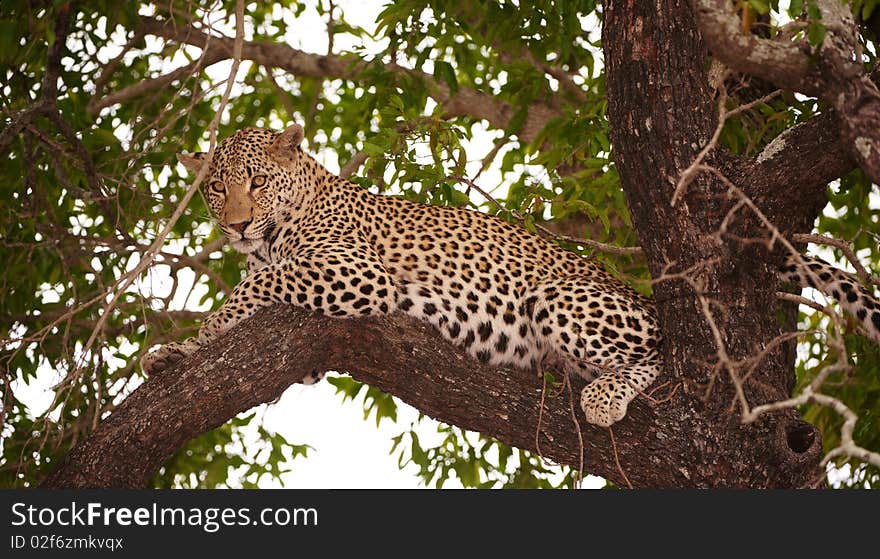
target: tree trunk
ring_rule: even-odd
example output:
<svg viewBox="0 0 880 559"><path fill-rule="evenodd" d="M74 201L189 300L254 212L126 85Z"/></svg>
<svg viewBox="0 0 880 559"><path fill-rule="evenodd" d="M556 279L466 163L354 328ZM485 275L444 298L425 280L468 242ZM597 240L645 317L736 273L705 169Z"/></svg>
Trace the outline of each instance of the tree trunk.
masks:
<svg viewBox="0 0 880 559"><path fill-rule="evenodd" d="M682 175L709 142L718 124L716 105L706 74L708 59L688 0L666 0L660 3L611 1L606 3L604 34L610 124L616 163L635 226L655 281L654 294L664 339L663 352L669 375L682 383L686 410L678 425L664 427L693 444L691 472L714 473L717 485L763 487L795 481L780 471L796 465L807 467L800 474L821 476L818 469L819 433L790 410L765 416L751 425L742 425L732 375L740 372L733 367L759 356L780 331L773 259L762 243L772 233L746 208L736 208L739 199L721 177L706 171L696 176L676 205L671 202ZM786 231L807 231L825 201L825 188L799 193L799 185L782 184L770 196L769 177L745 161L716 148L703 161L738 181L743 194L770 205L768 217L785 217ZM751 406L788 398L794 384L794 343L783 343L766 352L743 386L744 396ZM786 313L791 324L795 310L789 307Z"/></svg>
<svg viewBox="0 0 880 559"><path fill-rule="evenodd" d="M759 243L743 243L738 238L766 239L770 233L746 209L740 209L722 232L722 224L737 201L726 182L710 172L697 176L676 206L671 203L679 178L711 137L717 123L716 105L706 77L707 58L689 2L682 0L605 2L604 41L611 128L617 166L653 277L667 372L658 382L670 381L663 392L674 396L657 404L638 397L623 420L613 426L614 447L608 430L585 424L576 402L582 384L574 380L574 413L567 393L546 397L542 422L538 424L542 382L527 372L485 367L446 341L428 325L406 316L337 320L282 306L263 310L219 340L136 389L90 437L72 450L44 485L48 487L140 487L183 443L259 403L271 401L312 370L338 370L393 394L433 418L492 436L512 446L540 452L547 458L611 479L618 484L639 487L802 487L822 482L821 441L817 430L791 410L766 415L743 426L730 372L717 364L741 363L765 352L742 388L750 406L787 398L793 387L794 344L784 343L765 348L780 332L775 295L774 256ZM705 160L733 181L773 219L785 218L786 230L806 232L824 202L824 184L776 184L788 171L784 156L760 164L715 150ZM803 129L802 134L821 134L823 130ZM797 309L786 308L789 323ZM582 453L577 428L584 434Z"/></svg>

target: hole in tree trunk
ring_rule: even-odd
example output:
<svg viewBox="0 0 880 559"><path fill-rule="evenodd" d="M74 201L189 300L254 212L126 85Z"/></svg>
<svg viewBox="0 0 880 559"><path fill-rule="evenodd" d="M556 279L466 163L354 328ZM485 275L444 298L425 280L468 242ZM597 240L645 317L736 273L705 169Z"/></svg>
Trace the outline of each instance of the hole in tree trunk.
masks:
<svg viewBox="0 0 880 559"><path fill-rule="evenodd" d="M787 433L787 443L790 449L794 452L800 454L807 452L813 445L815 438L815 434L811 425L807 424L803 424L790 427Z"/></svg>

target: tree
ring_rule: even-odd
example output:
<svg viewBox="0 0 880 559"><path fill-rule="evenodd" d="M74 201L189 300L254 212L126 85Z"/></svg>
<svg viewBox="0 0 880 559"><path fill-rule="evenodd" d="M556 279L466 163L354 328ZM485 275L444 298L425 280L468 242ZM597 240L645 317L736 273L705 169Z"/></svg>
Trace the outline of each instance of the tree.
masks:
<svg viewBox="0 0 880 559"><path fill-rule="evenodd" d="M566 486L582 471L601 475L619 486L794 487L822 485L826 460L839 467L843 486L880 484L880 351L853 320L780 288L773 272L785 255L811 244L855 271L866 285L878 285L877 186L880 175L880 96L873 82L873 0L844 7L830 1L793 2L785 15L776 3L709 0L653 2L462 2L403 0L382 8L374 36L355 24L332 2L45 3L7 2L2 8L3 130L0 134L4 196L2 257L6 265L0 299L3 333L2 485L253 485L307 450L261 428L259 443L242 454L239 442L252 417L240 413L275 398L312 367L351 372L332 381L343 395L361 394L376 417L395 417L396 396L449 425L444 445L424 449L413 432L395 440L396 453L417 465L425 482L440 484L453 475L467 486L549 486L548 471L538 454L564 464ZM416 321L401 317L339 321L288 308L269 308L164 374L142 383L137 358L153 345L186 337L241 277L241 261L209 227L206 205L174 159L176 151L212 150L217 140L244 126L280 127L291 121L304 122L310 151L337 155L344 175L372 190L428 203L464 206L497 214L598 261L645 292L652 292L660 317L666 373L653 392L634 402L627 417L608 431L585 425L570 398L583 385L547 372L543 382L522 371L487 370ZM288 44L313 10L327 23L326 54ZM35 410L19 397L20 383L55 373L59 381L47 410ZM506 192L494 198L485 177L495 172ZM473 142L489 133L495 144L477 155ZM481 432L477 444L462 429Z"/></svg>

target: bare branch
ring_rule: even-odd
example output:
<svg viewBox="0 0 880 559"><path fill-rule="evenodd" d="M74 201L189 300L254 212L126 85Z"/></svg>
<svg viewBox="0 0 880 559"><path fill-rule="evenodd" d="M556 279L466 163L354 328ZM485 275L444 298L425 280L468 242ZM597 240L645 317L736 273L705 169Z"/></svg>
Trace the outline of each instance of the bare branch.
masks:
<svg viewBox="0 0 880 559"><path fill-rule="evenodd" d="M880 91L867 75L863 67L857 30L850 7L837 0L820 0L818 4L822 15L821 23L827 32L820 49L814 53L808 44L760 38L737 29L738 21L727 0L694 0L699 18L701 32L714 56L730 67L742 72L764 79L784 89L801 92L828 101L836 110L847 150L874 182L880 182Z"/></svg>
<svg viewBox="0 0 880 559"><path fill-rule="evenodd" d="M282 69L294 75L322 78L336 78L357 81L367 80L365 73L373 64L350 56L322 55L303 52L281 43L267 43L255 41L248 41L243 44L242 57L264 66ZM461 86L454 95L445 83L437 81L429 74L395 64L388 64L384 68L392 74L413 76L427 84L430 96L443 106L446 116L456 116L467 115L486 120L495 128L505 129L514 115L514 109L507 103L496 99L491 95ZM183 26L149 17L141 17L141 28L145 33L182 43L229 55L233 41L229 38L209 35L191 26ZM529 107L528 114L518 134L523 141L532 142L548 122L561 116L561 112L543 104L535 103ZM156 88L162 85L153 84Z"/></svg>
<svg viewBox="0 0 880 559"><path fill-rule="evenodd" d="M776 296L778 299L799 304L808 306L819 312L827 314L828 308L825 306L805 297L793 293L783 292L777 292Z"/></svg>
<svg viewBox="0 0 880 559"><path fill-rule="evenodd" d="M868 272L853 251L849 244L845 241L822 235L812 234L796 234L792 236L792 240L799 243L809 243L832 246L842 251L847 260L853 265L860 280L864 283L880 286L880 279Z"/></svg>

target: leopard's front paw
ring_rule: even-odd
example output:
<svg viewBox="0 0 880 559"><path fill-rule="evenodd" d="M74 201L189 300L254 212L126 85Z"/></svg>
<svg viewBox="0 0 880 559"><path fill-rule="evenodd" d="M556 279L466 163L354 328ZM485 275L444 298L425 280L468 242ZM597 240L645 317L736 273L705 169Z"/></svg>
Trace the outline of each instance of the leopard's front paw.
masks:
<svg viewBox="0 0 880 559"><path fill-rule="evenodd" d="M173 342L162 346L156 350L141 357L141 365L144 372L149 375L159 373L166 370L174 364L195 351L199 346L197 339L191 338L183 342Z"/></svg>
<svg viewBox="0 0 880 559"><path fill-rule="evenodd" d="M581 396L581 406L589 423L604 427L608 427L620 420L626 415L628 404L638 393L622 378L612 373L606 373L590 383L583 390Z"/></svg>

